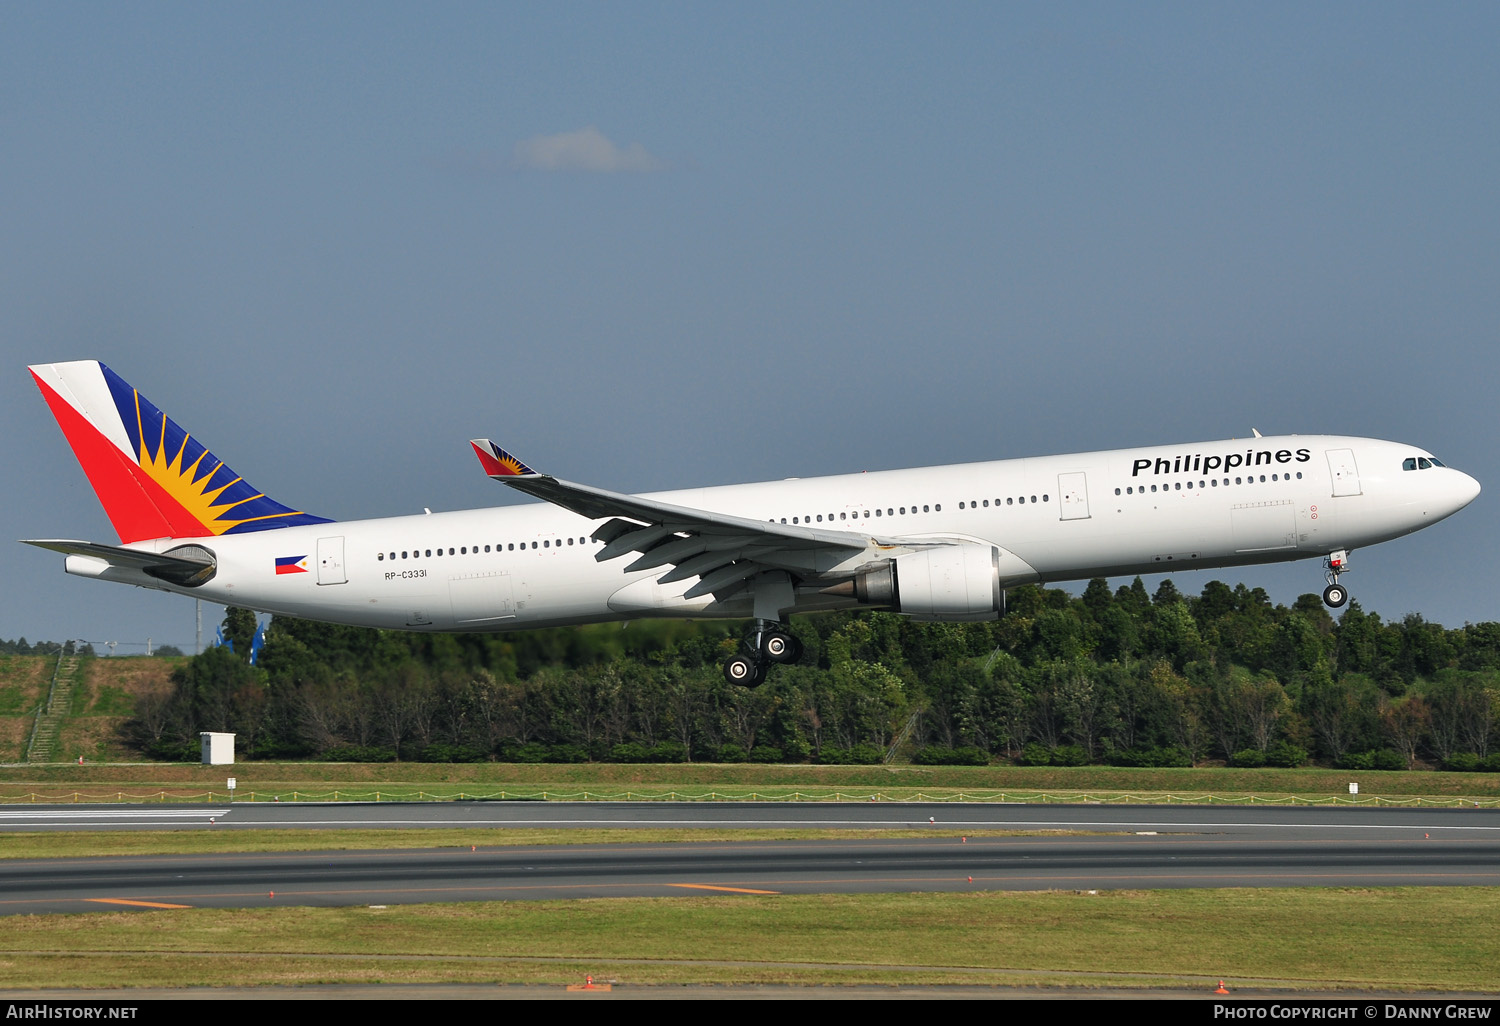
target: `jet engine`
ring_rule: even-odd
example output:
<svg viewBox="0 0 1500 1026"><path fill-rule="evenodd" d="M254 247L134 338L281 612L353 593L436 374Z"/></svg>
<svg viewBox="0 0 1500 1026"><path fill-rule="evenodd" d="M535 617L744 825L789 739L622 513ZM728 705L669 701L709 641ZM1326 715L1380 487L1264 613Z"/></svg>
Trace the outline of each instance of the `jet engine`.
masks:
<svg viewBox="0 0 1500 1026"><path fill-rule="evenodd" d="M1000 550L993 546L964 541L954 545L944 545L901 555L858 573L852 580L828 589L824 593L849 596L864 604L879 606L923 620L952 621L997 620L1004 612L1005 593L1001 585Z"/></svg>

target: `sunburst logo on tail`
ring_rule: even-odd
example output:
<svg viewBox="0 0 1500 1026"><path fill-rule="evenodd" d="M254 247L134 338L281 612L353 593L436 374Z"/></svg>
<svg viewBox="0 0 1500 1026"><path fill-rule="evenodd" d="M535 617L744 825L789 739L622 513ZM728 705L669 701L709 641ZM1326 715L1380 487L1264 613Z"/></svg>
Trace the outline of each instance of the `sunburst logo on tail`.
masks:
<svg viewBox="0 0 1500 1026"><path fill-rule="evenodd" d="M204 534L220 535L302 524L329 522L283 505L259 492L138 392L106 367L102 367L125 428L135 447L140 468L202 526Z"/></svg>

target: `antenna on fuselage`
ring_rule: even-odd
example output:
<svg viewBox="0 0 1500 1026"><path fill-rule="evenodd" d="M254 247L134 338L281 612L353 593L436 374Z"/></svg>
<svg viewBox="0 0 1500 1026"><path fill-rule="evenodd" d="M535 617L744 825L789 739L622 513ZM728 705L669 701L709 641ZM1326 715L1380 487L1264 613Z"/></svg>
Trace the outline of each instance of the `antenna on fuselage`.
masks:
<svg viewBox="0 0 1500 1026"><path fill-rule="evenodd" d="M1252 427L1252 432L1255 438L1259 438L1263 437L1261 433L1256 428Z"/></svg>

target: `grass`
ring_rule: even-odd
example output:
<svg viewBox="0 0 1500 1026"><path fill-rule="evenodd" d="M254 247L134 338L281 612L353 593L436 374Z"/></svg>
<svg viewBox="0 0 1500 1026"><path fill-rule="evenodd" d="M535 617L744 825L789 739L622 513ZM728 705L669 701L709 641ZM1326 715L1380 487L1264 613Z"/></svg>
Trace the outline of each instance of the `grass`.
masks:
<svg viewBox="0 0 1500 1026"><path fill-rule="evenodd" d="M643 844L760 840L885 839L952 837L953 831L932 829L852 830L826 828L702 829L592 828L562 829L532 828L508 829L355 829L333 830L273 829L221 830L199 828L192 830L131 831L21 832L0 834L0 860L123 855L189 855L206 853L406 849L448 847L634 843ZM983 829L967 831L967 837L1104 836L1110 831L1024 830Z"/></svg>
<svg viewBox="0 0 1500 1026"><path fill-rule="evenodd" d="M872 794L893 800L973 798L1131 800L1303 801L1346 802L1350 779L1360 782L1362 801L1500 804L1500 774L1203 767L1195 769L757 765L731 764L353 764L248 762L232 767L139 763L0 767L0 803L23 801L223 800L226 776L237 776L239 800L330 800L428 800L439 797L649 798L655 797L760 799L782 797L868 799Z"/></svg>
<svg viewBox="0 0 1500 1026"><path fill-rule="evenodd" d="M111 911L67 916L7 917L0 939L0 988L84 988L282 985L373 982L572 983L585 975L634 984L941 984L1210 989L1221 976L1232 985L1300 989L1500 991L1499 888L1408 888L1404 889L1186 890L1140 892L694 897L316 909ZM1344 792L1323 770L1145 770L767 766L343 765L250 763L229 769L165 764L0 769L0 797L33 789L93 791L105 801L134 788L202 795L236 773L242 793L257 788L311 791L455 792L507 787L537 791L691 790L729 792L866 787L888 794L966 792L1003 787L1101 792L1124 777L1131 791L1199 794L1249 780L1263 785L1238 791L1323 797ZM8 834L0 838L0 855L14 857L494 845L879 836L931 836L931 831L364 830L360 831L196 831ZM1431 785L1469 782L1490 803L1500 782L1491 775L1360 773L1364 793L1446 798Z"/></svg>
<svg viewBox="0 0 1500 1026"><path fill-rule="evenodd" d="M0 934L0 986L13 988L287 984L346 982L420 982L571 983L587 974L628 983L954 983L1212 988L1213 981L1302 989L1500 991L1499 888L1407 888L1386 890L1329 889L1007 893L697 897L337 908L120 912L9 918Z"/></svg>

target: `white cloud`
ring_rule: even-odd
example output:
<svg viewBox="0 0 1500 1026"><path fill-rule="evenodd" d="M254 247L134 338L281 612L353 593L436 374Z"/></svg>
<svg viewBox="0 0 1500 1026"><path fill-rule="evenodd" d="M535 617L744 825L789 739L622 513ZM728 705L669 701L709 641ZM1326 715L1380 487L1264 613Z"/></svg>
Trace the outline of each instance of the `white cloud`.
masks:
<svg viewBox="0 0 1500 1026"><path fill-rule="evenodd" d="M517 143L513 155L513 165L520 168L548 171L580 171L601 173L662 171L666 169L666 163L648 153L640 143L632 143L624 148L615 145L596 128L591 126L576 131L536 137Z"/></svg>

